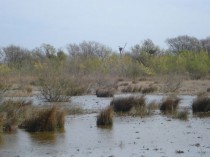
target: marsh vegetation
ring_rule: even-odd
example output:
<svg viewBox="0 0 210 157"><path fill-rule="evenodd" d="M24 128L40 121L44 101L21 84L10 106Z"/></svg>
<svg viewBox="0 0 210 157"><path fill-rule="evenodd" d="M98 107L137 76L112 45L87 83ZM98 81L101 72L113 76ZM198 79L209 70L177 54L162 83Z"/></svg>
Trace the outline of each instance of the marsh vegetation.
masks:
<svg viewBox="0 0 210 157"><path fill-rule="evenodd" d="M14 134L30 132L29 135L36 138L36 134L45 134L47 130L49 135L54 141L55 134L60 130L66 130L65 126L71 125L72 128L68 128L66 134L67 138L76 125L73 120L78 121L77 117L88 116L91 112L91 124L82 122L86 128L80 128L82 132L87 129L87 134L93 130L95 124L98 130L103 131L103 126L115 126L109 128L104 132L111 132L113 128L118 132L117 127L128 121L125 126L129 129L131 124L133 127L121 137L135 131L135 135L141 132L141 136L150 138L141 126L146 126L149 135L155 134L150 132L155 125L158 129L161 125L171 128L175 128L184 123L191 128L192 122L196 122L200 127L203 123L193 117L191 113L195 114L201 112L207 115L210 111L209 90L210 78L209 74L210 62L208 45L204 44L204 40L199 40L197 45L192 44L195 37L183 36L178 36L180 37L167 39L169 46L167 50L162 50L150 40L148 39L139 44L134 45L130 50L126 51L122 54L115 52L108 47L98 42L89 42L85 41L79 44L69 44L65 50L58 49L48 44L44 44L39 47L32 50L28 50L19 46L11 45L1 48L2 59L0 65L0 131L2 136L7 136L6 132L14 132ZM192 95L196 95L203 92L205 96L198 97L188 104L187 108L183 108L182 100L179 96L183 94ZM158 101L148 101L146 97L152 95L164 97ZM124 144L122 140L117 138L117 145L122 149ZM207 128L199 130L198 136L202 136L203 131ZM42 103L37 104L30 101L26 101L33 99ZM185 127L179 128L185 130L185 134L191 137ZM88 103L88 109L83 109L81 106ZM142 137L135 137L134 144ZM72 118L71 124L67 123L69 117ZM126 147L132 142L127 139ZM207 127L208 122L204 119L205 127ZM162 129L165 134L171 131ZM76 152L81 155L79 149L81 148L77 148ZM148 149L141 145L144 151ZM91 94L92 100L87 99ZM79 98L75 105L75 98ZM205 152L210 152L206 147ZM146 123L151 123L148 127ZM178 135L173 132L173 136ZM205 41L209 41L208 37ZM97 141L99 145L101 141ZM156 130L157 135L159 130Z"/></svg>

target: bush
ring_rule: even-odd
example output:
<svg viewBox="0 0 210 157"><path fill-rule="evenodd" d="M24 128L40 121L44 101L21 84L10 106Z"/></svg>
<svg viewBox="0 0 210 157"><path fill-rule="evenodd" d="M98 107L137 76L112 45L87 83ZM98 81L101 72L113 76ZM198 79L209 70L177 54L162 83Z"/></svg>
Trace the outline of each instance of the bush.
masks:
<svg viewBox="0 0 210 157"><path fill-rule="evenodd" d="M48 102L68 102L70 98L70 96L67 96L66 93L68 89L68 81L62 78L58 78L54 77L56 78L44 78L40 79L41 93L43 99Z"/></svg>
<svg viewBox="0 0 210 157"><path fill-rule="evenodd" d="M35 115L24 122L23 127L24 128L28 131L31 132L48 131L57 131L55 130L64 128L64 121L65 115L64 111L61 111L56 108L57 107L51 107L53 108L44 109L40 109L36 111L36 115Z"/></svg>
<svg viewBox="0 0 210 157"><path fill-rule="evenodd" d="M197 97L197 99L193 101L192 106L193 111L194 113L199 112L209 112L210 110L210 98L208 97L204 97L200 96L202 97Z"/></svg>
<svg viewBox="0 0 210 157"><path fill-rule="evenodd" d="M112 120L113 116L113 112L112 107L109 107L105 109L100 112L100 114L98 114L97 119L97 126L111 126L113 123L113 118Z"/></svg>
<svg viewBox="0 0 210 157"><path fill-rule="evenodd" d="M99 97L113 97L114 93L114 89L110 89L100 88L102 89L97 89L96 92L96 96Z"/></svg>
<svg viewBox="0 0 210 157"><path fill-rule="evenodd" d="M172 112L176 111L177 108L179 103L180 99L176 97L167 97L166 100L163 101L160 105L160 110L164 112Z"/></svg>

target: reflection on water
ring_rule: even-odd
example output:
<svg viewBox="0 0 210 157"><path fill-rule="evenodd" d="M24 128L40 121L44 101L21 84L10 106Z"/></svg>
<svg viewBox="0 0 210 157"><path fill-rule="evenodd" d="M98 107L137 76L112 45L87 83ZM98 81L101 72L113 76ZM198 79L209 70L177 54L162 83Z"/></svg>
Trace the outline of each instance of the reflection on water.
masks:
<svg viewBox="0 0 210 157"><path fill-rule="evenodd" d="M29 133L30 137L33 141L34 142L38 144L51 144L56 143L56 136L54 132L40 132L36 133Z"/></svg>

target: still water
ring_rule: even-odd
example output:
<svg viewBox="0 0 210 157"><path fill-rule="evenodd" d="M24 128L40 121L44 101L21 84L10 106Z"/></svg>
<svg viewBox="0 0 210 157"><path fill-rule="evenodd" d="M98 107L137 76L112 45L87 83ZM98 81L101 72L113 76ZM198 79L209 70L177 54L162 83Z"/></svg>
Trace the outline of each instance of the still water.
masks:
<svg viewBox="0 0 210 157"><path fill-rule="evenodd" d="M112 156L117 157L161 157L165 156L172 157L209 157L210 153L210 118L201 118L192 117L187 121L182 121L158 114L146 118L134 117L114 117L114 124L112 128L98 128L96 125L96 114L84 114L86 115L66 116L65 123L65 129L62 131L54 133L44 132L46 133L29 133L20 129L15 133L9 134L4 134L0 136L0 157L79 157L87 156L94 157L108 157ZM79 105L86 109L99 109L108 106L112 98L98 98L93 96L72 97L72 105ZM181 100L180 104L181 108L185 108L189 109L194 97L190 96L180 96ZM146 97L148 102L151 101L159 101L165 96L149 95Z"/></svg>

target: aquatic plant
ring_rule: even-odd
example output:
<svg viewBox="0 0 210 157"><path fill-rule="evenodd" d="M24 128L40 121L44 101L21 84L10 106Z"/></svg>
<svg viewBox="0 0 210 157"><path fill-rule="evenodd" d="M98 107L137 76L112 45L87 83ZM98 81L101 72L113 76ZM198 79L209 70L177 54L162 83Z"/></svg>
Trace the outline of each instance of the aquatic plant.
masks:
<svg viewBox="0 0 210 157"><path fill-rule="evenodd" d="M180 99L176 97L168 97L164 100L163 101L160 105L160 109L161 111L166 113L167 112L172 112L173 114L174 110L175 112L177 108L179 103Z"/></svg>
<svg viewBox="0 0 210 157"><path fill-rule="evenodd" d="M199 112L209 112L210 110L210 99L209 97L199 96L201 97L197 97L193 102L192 105L192 109L194 113Z"/></svg>
<svg viewBox="0 0 210 157"><path fill-rule="evenodd" d="M97 116L97 123L96 121L97 125L98 126L111 126L113 123L113 111L112 107L108 107L108 108L102 110Z"/></svg>
<svg viewBox="0 0 210 157"><path fill-rule="evenodd" d="M50 108L46 108L38 109L33 117L30 118L24 122L23 127L24 128L28 131L31 132L48 131L53 131L64 128L64 123L65 113L64 111L60 111L58 108L54 107Z"/></svg>

